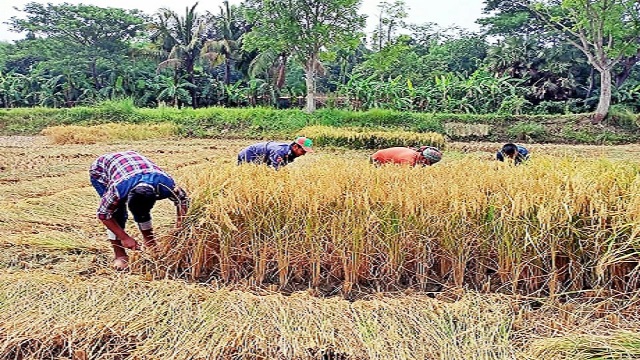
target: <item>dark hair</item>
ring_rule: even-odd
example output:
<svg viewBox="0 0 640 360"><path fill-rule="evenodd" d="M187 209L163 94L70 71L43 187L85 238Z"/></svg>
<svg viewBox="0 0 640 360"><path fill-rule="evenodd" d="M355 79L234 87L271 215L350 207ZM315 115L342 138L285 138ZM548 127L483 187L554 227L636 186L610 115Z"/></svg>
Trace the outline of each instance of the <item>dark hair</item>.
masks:
<svg viewBox="0 0 640 360"><path fill-rule="evenodd" d="M144 222L151 219L150 212L156 201L156 194L152 186L136 186L130 191L128 199L128 205L129 209L134 216L135 222Z"/></svg>
<svg viewBox="0 0 640 360"><path fill-rule="evenodd" d="M518 150L517 146L515 144L511 143L506 143L502 148L501 152L506 155L508 156L512 156L515 155Z"/></svg>

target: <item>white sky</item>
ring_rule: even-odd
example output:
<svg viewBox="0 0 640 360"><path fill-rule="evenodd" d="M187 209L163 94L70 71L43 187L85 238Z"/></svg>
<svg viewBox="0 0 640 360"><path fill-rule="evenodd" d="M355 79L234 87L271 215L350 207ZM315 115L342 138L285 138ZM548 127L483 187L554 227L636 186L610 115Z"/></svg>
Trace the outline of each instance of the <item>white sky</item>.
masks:
<svg viewBox="0 0 640 360"><path fill-rule="evenodd" d="M433 22L443 27L454 25L474 31L480 28L475 22L481 15L481 10L483 6L483 0L404 0L409 8L407 22L419 24L429 22ZM137 1L123 0L35 0L41 3L52 3L57 4L65 2L74 4L79 3L91 4L102 7L137 8L149 14L154 13L158 8L166 7L174 10L182 14L186 6L192 5L196 1L156 0L141 0ZM13 16L21 16L19 11L15 11L14 7L22 8L30 0L0 0L0 41L18 40L24 36L9 31L5 22ZM377 6L381 0L363 0L362 13L369 15L367 31L371 30L376 22L378 11ZM208 10L218 13L223 0L200 0L197 9L201 12ZM241 0L230 0L230 4L239 4Z"/></svg>

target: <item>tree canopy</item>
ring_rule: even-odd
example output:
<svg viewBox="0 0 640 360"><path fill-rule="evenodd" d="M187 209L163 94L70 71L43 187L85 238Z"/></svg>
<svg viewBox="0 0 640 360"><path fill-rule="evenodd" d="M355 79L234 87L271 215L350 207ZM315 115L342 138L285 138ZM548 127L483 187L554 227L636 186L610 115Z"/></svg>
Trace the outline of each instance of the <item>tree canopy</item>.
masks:
<svg viewBox="0 0 640 360"><path fill-rule="evenodd" d="M150 15L140 11L84 5L27 3L8 25L25 37L12 43L0 43L0 107L48 106L66 107L130 97L137 106L250 106L303 107L312 112L316 106L355 109L381 108L399 110L464 113L523 113L538 114L593 113L595 123L605 119L611 107L625 111L640 112L640 2L629 0L486 0L480 33L431 23L408 23L407 14L411 11L403 0L381 1L370 32L365 32L360 0L245 0L237 6L222 0L215 12L200 11L197 2L178 12L163 8Z"/></svg>

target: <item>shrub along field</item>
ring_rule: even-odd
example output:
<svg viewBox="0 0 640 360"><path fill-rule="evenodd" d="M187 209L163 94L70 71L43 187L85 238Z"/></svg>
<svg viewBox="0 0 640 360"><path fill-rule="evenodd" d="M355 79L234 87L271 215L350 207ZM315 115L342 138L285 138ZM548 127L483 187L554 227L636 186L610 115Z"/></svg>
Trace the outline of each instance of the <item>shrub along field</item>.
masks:
<svg viewBox="0 0 640 360"><path fill-rule="evenodd" d="M446 135L454 141L480 140L485 141L519 141L547 143L598 144L620 144L637 142L640 136L638 115L612 112L610 118L602 125L590 125L590 114L564 115L498 115L454 114L403 112L377 109L366 111L353 111L324 109L308 114L301 110L276 110L269 108L226 108L216 107L195 109L157 108L136 108L130 100L105 102L95 107L77 107L66 109L34 108L0 109L0 135L33 135L48 127L62 125L94 125L112 122L135 123L172 123L179 127L181 134L191 137L250 137L255 138L279 136L290 136L306 126L316 125L337 127L378 128L389 130L405 130L419 132L436 132ZM480 133L473 131L451 131L479 124L484 125L488 131Z"/></svg>
<svg viewBox="0 0 640 360"><path fill-rule="evenodd" d="M316 145L323 146L330 146L345 147L355 149L378 149L387 147L402 146L419 147L422 145L434 146L440 148L444 148L446 141L443 135L435 132L420 133L405 131L389 131L373 130L366 128L341 128L325 126L312 126L301 129L299 133L312 139Z"/></svg>
<svg viewBox="0 0 640 360"><path fill-rule="evenodd" d="M255 166L235 167L235 154L251 140L159 139L127 141L112 138L92 144L55 144L43 137L0 137L0 233L0 358L43 359L57 358L96 359L171 358L181 359L256 359L552 359L633 358L640 356L640 313L637 305L638 257L637 226L640 146L602 146L531 145L533 157L527 166L511 167L491 160L499 144L448 144L443 161L430 168L369 167L368 151L321 148L277 173ZM153 213L163 252L158 255L134 253L131 272L119 273L109 269L112 254L94 214L98 198L86 179L88 166L99 154L124 149L137 149L169 171L189 192L194 202L186 226L175 235L172 226L173 209L169 201L159 202Z"/></svg>

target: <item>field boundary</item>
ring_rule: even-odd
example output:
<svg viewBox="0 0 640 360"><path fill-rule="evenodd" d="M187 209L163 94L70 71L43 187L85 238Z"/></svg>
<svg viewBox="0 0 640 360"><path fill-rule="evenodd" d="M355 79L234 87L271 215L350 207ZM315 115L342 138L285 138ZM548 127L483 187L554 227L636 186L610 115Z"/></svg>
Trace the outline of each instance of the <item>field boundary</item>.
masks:
<svg viewBox="0 0 640 360"><path fill-rule="evenodd" d="M181 135L190 137L219 138L239 137L246 138L259 138L297 135L304 127L316 125L338 127L353 127L420 132L435 132L445 135L452 141L510 141L544 143L590 144L623 144L637 142L640 138L640 129L637 124L637 118L624 118L613 116L601 125L591 125L590 114L552 115L441 114L372 110L364 112L324 109L308 114L301 110L279 110L267 108L226 108L216 107L196 109L159 108L155 109L137 108L125 102L108 102L96 107L79 107L67 109L33 108L0 109L0 135L34 135L48 127L63 125L75 125L82 126L112 123L144 124L169 123L177 125Z"/></svg>

